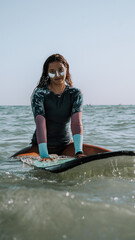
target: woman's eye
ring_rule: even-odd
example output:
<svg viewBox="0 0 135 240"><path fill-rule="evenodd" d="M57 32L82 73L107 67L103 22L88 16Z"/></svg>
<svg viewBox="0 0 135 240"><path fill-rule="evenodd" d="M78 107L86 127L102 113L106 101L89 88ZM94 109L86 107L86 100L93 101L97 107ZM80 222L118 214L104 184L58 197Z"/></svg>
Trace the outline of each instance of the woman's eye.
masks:
<svg viewBox="0 0 135 240"><path fill-rule="evenodd" d="M64 69L63 68L59 68L60 73L61 72L64 72Z"/></svg>
<svg viewBox="0 0 135 240"><path fill-rule="evenodd" d="M54 70L50 70L50 74L51 73L55 74L55 71Z"/></svg>

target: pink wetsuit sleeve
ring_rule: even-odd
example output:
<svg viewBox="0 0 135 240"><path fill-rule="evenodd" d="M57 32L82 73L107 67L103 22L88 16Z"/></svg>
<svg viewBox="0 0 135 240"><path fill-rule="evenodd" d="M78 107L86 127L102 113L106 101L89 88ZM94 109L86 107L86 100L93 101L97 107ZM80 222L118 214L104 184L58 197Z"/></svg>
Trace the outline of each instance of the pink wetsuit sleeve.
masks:
<svg viewBox="0 0 135 240"><path fill-rule="evenodd" d="M36 125L36 132L37 140L38 144L43 143L47 143L47 133L46 124L46 120L43 116L39 115L37 115L35 119Z"/></svg>
<svg viewBox="0 0 135 240"><path fill-rule="evenodd" d="M73 114L72 113L71 120L71 127L72 135L79 134L83 135L83 131L82 120L82 112L77 112Z"/></svg>

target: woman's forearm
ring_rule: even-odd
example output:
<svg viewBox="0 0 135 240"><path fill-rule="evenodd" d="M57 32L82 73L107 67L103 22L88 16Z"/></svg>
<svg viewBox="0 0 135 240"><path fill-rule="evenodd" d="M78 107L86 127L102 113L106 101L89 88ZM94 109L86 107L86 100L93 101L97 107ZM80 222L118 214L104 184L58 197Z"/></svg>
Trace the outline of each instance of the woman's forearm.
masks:
<svg viewBox="0 0 135 240"><path fill-rule="evenodd" d="M46 121L44 117L40 115L37 115L35 120L36 124L36 135L38 144L43 143L47 143L47 134L46 125Z"/></svg>
<svg viewBox="0 0 135 240"><path fill-rule="evenodd" d="M71 118L71 127L72 135L79 134L83 135L83 131L82 118L82 113L80 112L76 112L78 113L74 113Z"/></svg>
<svg viewBox="0 0 135 240"><path fill-rule="evenodd" d="M71 118L71 129L73 137L75 151L75 155L76 154L80 152L83 152L82 147L83 149L82 145L83 147L83 128L81 118L82 115L81 112L76 112L78 113L73 114Z"/></svg>
<svg viewBox="0 0 135 240"><path fill-rule="evenodd" d="M40 157L44 158L48 158L49 157L48 153L47 144L47 134L46 125L46 121L44 117L40 115L37 115L35 120L36 124L36 133L38 146L40 155Z"/></svg>

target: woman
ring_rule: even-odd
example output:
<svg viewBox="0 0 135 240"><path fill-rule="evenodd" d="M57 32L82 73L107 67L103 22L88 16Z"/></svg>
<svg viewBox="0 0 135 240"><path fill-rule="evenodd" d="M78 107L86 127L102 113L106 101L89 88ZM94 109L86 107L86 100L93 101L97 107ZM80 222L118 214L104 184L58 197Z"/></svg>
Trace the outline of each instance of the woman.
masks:
<svg viewBox="0 0 135 240"><path fill-rule="evenodd" d="M32 145L22 150L13 156L17 156L18 154L32 152L39 152L42 161L54 160L48 154L54 154L80 157L84 155L90 155L99 152L104 152L108 151L108 150L86 144L83 144L83 137L82 114L82 95L79 89L73 87L70 75L69 69L69 65L63 56L59 54L54 54L49 57L45 62L43 66L43 71L39 83L36 88L32 95L31 104L33 112L36 125L36 130L33 136L32 141ZM71 122L71 130L73 138L73 142L71 142L69 127L70 120Z"/></svg>

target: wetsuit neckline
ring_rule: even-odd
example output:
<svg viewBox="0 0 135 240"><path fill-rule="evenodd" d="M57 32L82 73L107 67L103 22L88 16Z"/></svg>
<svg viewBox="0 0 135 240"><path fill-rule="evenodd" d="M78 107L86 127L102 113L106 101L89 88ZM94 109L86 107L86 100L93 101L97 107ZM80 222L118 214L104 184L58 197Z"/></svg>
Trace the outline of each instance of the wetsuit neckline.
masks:
<svg viewBox="0 0 135 240"><path fill-rule="evenodd" d="M49 92L52 93L57 96L62 96L67 89L68 87L66 84L65 87L64 91L60 94L58 94L52 91L48 88L48 85L46 86Z"/></svg>

